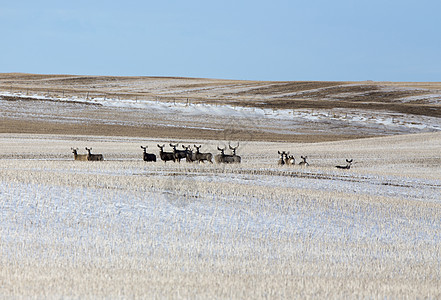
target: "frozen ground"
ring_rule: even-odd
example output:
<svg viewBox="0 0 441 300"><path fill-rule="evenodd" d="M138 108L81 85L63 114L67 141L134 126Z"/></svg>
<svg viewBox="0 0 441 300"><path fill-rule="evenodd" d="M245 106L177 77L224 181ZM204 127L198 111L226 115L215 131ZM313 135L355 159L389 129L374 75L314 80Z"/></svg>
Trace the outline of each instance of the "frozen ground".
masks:
<svg viewBox="0 0 441 300"><path fill-rule="evenodd" d="M158 154L157 144L169 141L137 138L0 134L0 297L85 297L114 298L118 297L225 298L311 297L344 298L348 297L391 298L437 298L441 297L441 159L441 133L418 134L359 140L310 144L243 142L238 149L244 163L239 165L151 163L142 162L140 145L148 145L150 152ZM277 167L277 150L290 151L299 160L300 155L308 155L310 167ZM75 162L69 148L78 146L81 152L87 146L104 155L105 162ZM217 152L216 147L224 141L203 141L203 151ZM350 170L338 170L333 166L344 163L346 158L353 158L355 163Z"/></svg>
<svg viewBox="0 0 441 300"><path fill-rule="evenodd" d="M7 92L1 92L0 97L0 118L70 124L103 124L133 126L151 126L176 127L220 131L224 130L226 126L241 128L256 132L289 134L287 135L305 134L309 135L331 133L338 135L355 135L363 134L368 136L410 133L432 132L441 130L440 118L427 116L385 111L334 108L330 109L267 109L226 105L215 105L203 103L171 102L162 102L146 100L99 98L89 99L77 97L53 97L34 94L33 95ZM16 101L2 100L2 97L13 97Z"/></svg>

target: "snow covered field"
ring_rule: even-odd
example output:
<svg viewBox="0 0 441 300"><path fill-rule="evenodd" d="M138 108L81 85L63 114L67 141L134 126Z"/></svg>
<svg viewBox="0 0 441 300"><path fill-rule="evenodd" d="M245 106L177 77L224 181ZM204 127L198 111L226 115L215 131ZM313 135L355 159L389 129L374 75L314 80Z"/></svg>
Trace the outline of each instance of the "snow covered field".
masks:
<svg viewBox="0 0 441 300"><path fill-rule="evenodd" d="M330 132L337 134L356 135L362 133L369 136L414 133L431 132L441 131L440 118L421 115L384 111L332 108L334 109L269 109L200 103L174 102L166 102L147 100L108 98L99 97L88 99L75 96L69 97L58 96L54 97L45 95L1 92L0 97L1 110L0 117L12 119L18 119L30 121L44 121L54 123L63 123L80 124L85 123L123 125L130 126L156 126L175 127L221 131L225 128L226 124L234 124L249 130L267 133L297 134L312 135ZM18 101L4 101L1 97L12 97ZM45 101L20 101L20 99L29 99ZM79 106L83 104L95 104L100 106L89 105L85 106ZM430 95L434 100L436 95Z"/></svg>
<svg viewBox="0 0 441 300"><path fill-rule="evenodd" d="M242 142L238 151L243 163L239 165L152 163L143 162L141 145L148 145L148 152L158 154L157 144L169 144L167 140L148 140L139 138L0 134L0 297L21 296L43 298L75 297L238 298L299 297L440 298L441 291L441 132L357 140L309 144ZM291 151L299 162L300 155L307 155L310 167L277 166L278 150ZM104 162L74 162L70 147L79 147L82 154L85 147L93 147L93 152L104 154ZM181 144L203 143L202 150L217 154L216 148L222 141L185 141ZM355 163L350 170L337 170L334 165L344 164L346 158L353 158Z"/></svg>

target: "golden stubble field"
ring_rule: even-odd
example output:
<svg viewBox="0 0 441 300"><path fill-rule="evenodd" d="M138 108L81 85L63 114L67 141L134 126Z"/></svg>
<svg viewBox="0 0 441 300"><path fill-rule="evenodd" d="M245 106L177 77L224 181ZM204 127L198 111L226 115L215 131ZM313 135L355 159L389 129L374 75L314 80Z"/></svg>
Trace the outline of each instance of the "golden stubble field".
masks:
<svg viewBox="0 0 441 300"><path fill-rule="evenodd" d="M11 74L0 74L0 298L188 298L441 298L441 264L441 83L347 82L268 82L165 77L129 77ZM158 156L158 143L171 152L170 143L189 146L202 145L201 151L218 154L217 147L239 144L238 152L243 162L235 165L160 162L143 162L141 146ZM105 156L102 162L73 161L72 147L77 147L80 154L86 154L85 146ZM278 166L278 151L289 151L296 159L295 166ZM346 159L354 160L350 169L337 169L335 165L346 165ZM299 166L300 156L307 156L308 167Z"/></svg>
<svg viewBox="0 0 441 300"><path fill-rule="evenodd" d="M143 162L141 145L147 145L151 153L158 154L157 144L168 144L171 140L125 137L15 134L1 134L0 177L0 296L5 297L83 297L114 298L118 297L167 298L232 298L305 297L440 298L441 220L441 139L440 132L344 141L313 143L279 143L242 141L238 150L243 162L237 165L149 162ZM92 147L94 153L103 153L105 162L74 162L70 147L79 147L82 154L85 147ZM301 155L308 155L309 166L278 166L277 150L290 151L298 161ZM228 141L200 140L172 140L181 144L203 144L202 150L216 153L217 146L227 145ZM344 164L346 157L355 161L350 170L338 170L334 166Z"/></svg>

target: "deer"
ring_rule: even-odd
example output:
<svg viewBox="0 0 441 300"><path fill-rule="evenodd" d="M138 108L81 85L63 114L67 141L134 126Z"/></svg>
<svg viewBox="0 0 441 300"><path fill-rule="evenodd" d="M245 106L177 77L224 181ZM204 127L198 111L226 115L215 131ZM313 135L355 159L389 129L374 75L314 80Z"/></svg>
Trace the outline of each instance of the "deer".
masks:
<svg viewBox="0 0 441 300"><path fill-rule="evenodd" d="M180 164L180 160L187 157L187 153L186 150L178 150L176 149L178 145L179 144L170 144L172 143L168 144L173 148L173 153L175 158L175 162L177 160Z"/></svg>
<svg viewBox="0 0 441 300"><path fill-rule="evenodd" d="M88 159L88 154L77 154L77 152L78 148L71 148L72 152L74 155L74 160L81 161L87 161Z"/></svg>
<svg viewBox="0 0 441 300"><path fill-rule="evenodd" d="M278 161L278 165L285 165L286 163L286 157L287 153L284 151L280 152L279 150L278 153L280 155L280 159Z"/></svg>
<svg viewBox="0 0 441 300"><path fill-rule="evenodd" d="M194 162L198 159L196 159L196 155L190 147L190 145L186 146L182 145L182 147L186 150L184 150L186 154L186 162Z"/></svg>
<svg viewBox="0 0 441 300"><path fill-rule="evenodd" d="M346 160L347 164L346 166L336 165L338 166L334 166L339 169L350 169L351 165L352 165L353 159L348 160L347 158Z"/></svg>
<svg viewBox="0 0 441 300"><path fill-rule="evenodd" d="M175 157L173 152L164 152L163 149L165 146L165 144L161 146L162 145L157 144L157 145L160 150L160 157L164 162L165 164L167 161L171 161L175 162Z"/></svg>
<svg viewBox="0 0 441 300"><path fill-rule="evenodd" d="M281 156L278 162L279 165L295 165L295 159L293 155L289 155L289 150L288 152L282 151L283 152L278 151L278 154L281 155Z"/></svg>
<svg viewBox="0 0 441 300"><path fill-rule="evenodd" d="M289 151L285 153L285 164L288 165L295 165L295 159L293 155L289 155L290 152Z"/></svg>
<svg viewBox="0 0 441 300"><path fill-rule="evenodd" d="M234 148L230 146L230 150L231 148L233 151L233 155L226 155L225 153L226 147L222 148L221 148L218 146L217 148L221 153L215 156L215 159L216 163L239 163L241 162L241 158L235 154L235 152L238 146Z"/></svg>
<svg viewBox="0 0 441 300"><path fill-rule="evenodd" d="M156 155L151 153L147 153L146 150L149 147L147 146L143 147L142 145L141 147L143 150L143 160L149 162L156 162Z"/></svg>
<svg viewBox="0 0 441 300"><path fill-rule="evenodd" d="M301 156L302 160L303 161L299 162L299 165L302 166L309 166L309 163L306 161L307 157L308 156Z"/></svg>
<svg viewBox="0 0 441 300"><path fill-rule="evenodd" d="M236 151L239 146L239 142L236 147L232 147L229 143L229 148L232 150L233 154L232 153L233 161L231 162L236 163L240 163L241 161L241 157L237 155L236 156Z"/></svg>
<svg viewBox="0 0 441 300"><path fill-rule="evenodd" d="M217 148L220 152L220 154L215 155L215 157L214 158L216 163L224 163L224 161L225 153L224 155L225 148L221 148L218 146Z"/></svg>
<svg viewBox="0 0 441 300"><path fill-rule="evenodd" d="M91 152L92 148L88 148L86 147L84 148L88 151L87 160L90 161L103 161L103 155L101 154L91 154Z"/></svg>
<svg viewBox="0 0 441 300"><path fill-rule="evenodd" d="M200 146L194 145L194 146L196 149L195 158L199 163L202 162L204 163L205 160L210 161L208 162L213 163L212 160L212 154L210 153L202 153L200 152L201 144Z"/></svg>

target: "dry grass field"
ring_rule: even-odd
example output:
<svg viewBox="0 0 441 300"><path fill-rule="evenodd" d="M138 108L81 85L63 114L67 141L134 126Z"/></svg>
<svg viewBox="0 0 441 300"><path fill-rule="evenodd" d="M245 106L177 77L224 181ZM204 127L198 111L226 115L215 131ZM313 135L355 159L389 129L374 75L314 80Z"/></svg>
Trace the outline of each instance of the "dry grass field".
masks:
<svg viewBox="0 0 441 300"><path fill-rule="evenodd" d="M436 83L316 82L262 82L174 78L70 76L62 75L0 74L0 298L381 298L441 298L441 138L440 115L441 85ZM218 154L217 147L239 144L240 164L197 163L143 162L141 146L158 156L158 143L170 151L169 143L184 145L202 145L201 151ZM103 153L104 161L74 161L71 147L78 147L80 155L86 153L85 147L92 147L92 153ZM288 151L296 158L296 166L278 166L278 151ZM347 159L354 159L350 169L337 169L335 165L345 165ZM308 156L309 167L299 166L300 156Z"/></svg>
<svg viewBox="0 0 441 300"><path fill-rule="evenodd" d="M440 130L439 119L441 115L441 83L338 82L272 82L156 77L120 77L18 74L0 74L0 99L2 106L0 124L0 133L27 133L159 137L180 138L307 142L339 140L408 133L430 132Z"/></svg>

